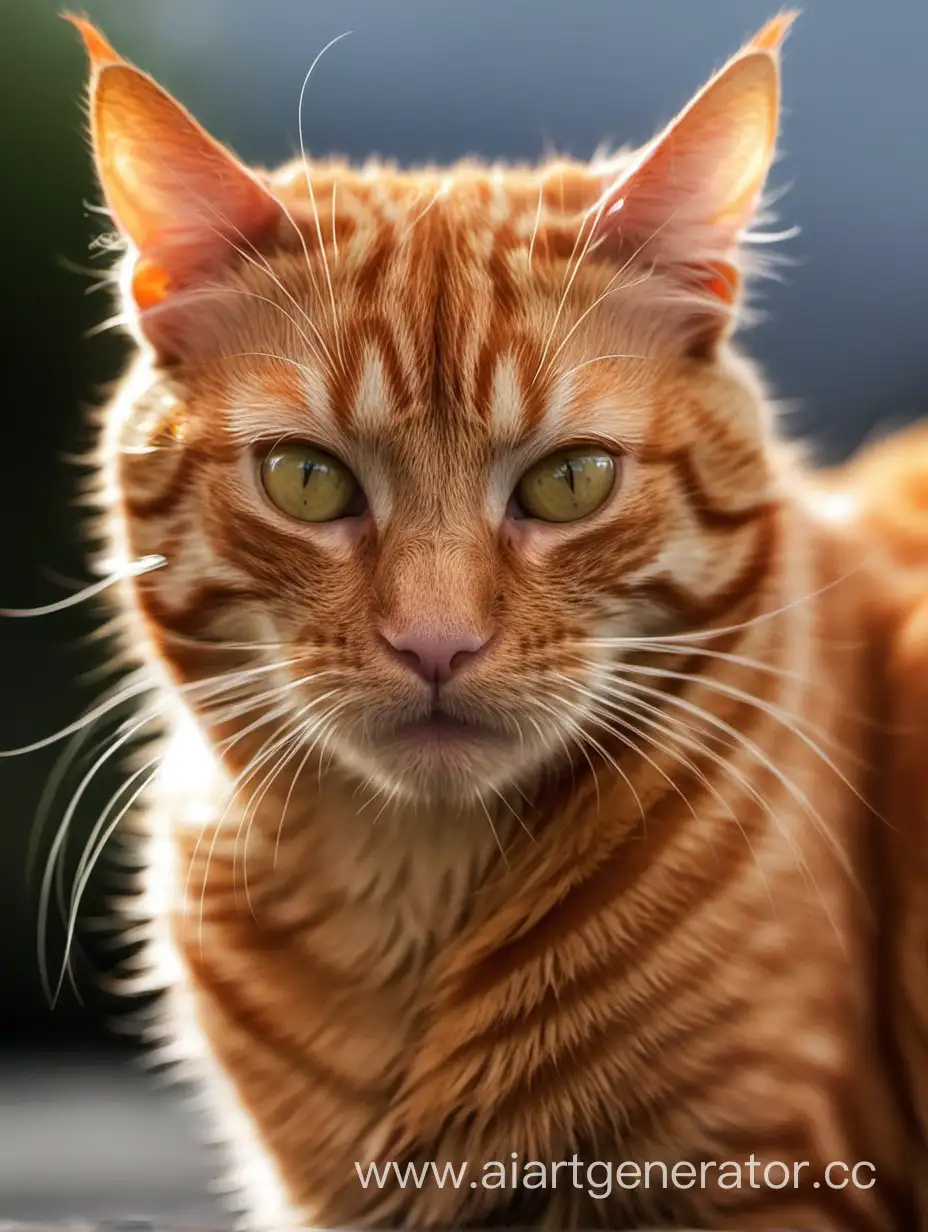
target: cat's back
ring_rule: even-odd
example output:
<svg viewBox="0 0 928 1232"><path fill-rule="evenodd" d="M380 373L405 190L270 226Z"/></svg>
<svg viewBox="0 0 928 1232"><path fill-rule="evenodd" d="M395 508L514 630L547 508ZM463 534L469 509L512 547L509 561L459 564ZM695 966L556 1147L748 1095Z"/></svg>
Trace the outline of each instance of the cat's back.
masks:
<svg viewBox="0 0 928 1232"><path fill-rule="evenodd" d="M915 801L928 800L928 767L924 763L924 752L928 747L928 422L918 423L862 448L847 464L817 476L818 510L836 536L825 540L834 557L835 581L853 574L856 615L870 665L871 717L878 744L873 756L874 768L889 799L888 808L906 816L896 818L894 828L900 833L908 832L913 822L924 820L926 867L928 871L928 807ZM848 593L841 585L825 596L828 613L836 619ZM912 807L901 802L910 795Z"/></svg>
<svg viewBox="0 0 928 1232"><path fill-rule="evenodd" d="M867 796L873 807L867 866L873 898L880 1012L896 1069L897 1095L912 1115L907 1144L919 1188L918 1207L928 1219L928 1069L928 754L928 422L915 424L863 447L847 464L814 477L816 504L824 533L821 542L830 564L829 583L823 597L825 637L835 655L854 648L863 655L864 689L870 736ZM852 609L853 646L845 646L848 608Z"/></svg>
<svg viewBox="0 0 928 1232"><path fill-rule="evenodd" d="M875 615L874 641L881 657L885 655L885 672L877 672L878 721L875 725L874 769L881 788L883 818L874 849L881 902L880 941L887 1021L901 1063L900 1076L908 1089L914 1129L909 1138L919 1180L919 1209L928 1213L928 1183L923 1163L928 1154L928 875L928 567L928 425L921 422L862 451L840 476L846 492L853 494L866 549L879 564L872 595Z"/></svg>

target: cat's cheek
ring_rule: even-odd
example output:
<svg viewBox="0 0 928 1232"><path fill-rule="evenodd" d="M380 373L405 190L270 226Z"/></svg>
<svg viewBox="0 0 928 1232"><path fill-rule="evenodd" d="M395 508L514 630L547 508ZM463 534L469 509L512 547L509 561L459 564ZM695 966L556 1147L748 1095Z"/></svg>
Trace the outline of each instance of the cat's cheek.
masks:
<svg viewBox="0 0 928 1232"><path fill-rule="evenodd" d="M289 520L284 517L280 519L294 536L295 543L299 541L305 541L343 558L353 556L361 545L369 538L373 531L373 522L369 515L358 517L348 517L325 523L305 523Z"/></svg>
<svg viewBox="0 0 928 1232"><path fill-rule="evenodd" d="M252 513L257 513L262 521L268 524L278 535L282 532L291 540L293 553L299 553L301 543L309 548L322 550L338 560L348 561L356 557L358 553L374 535L374 523L369 513L356 517L346 517L328 522L305 522L289 517L275 508L270 502L258 498L250 507Z"/></svg>
<svg viewBox="0 0 928 1232"><path fill-rule="evenodd" d="M562 551L575 538L580 525L586 525L586 520L582 523L556 524L543 522L528 518L506 519L502 528L503 543L508 552L520 558L525 564L541 566L552 553Z"/></svg>

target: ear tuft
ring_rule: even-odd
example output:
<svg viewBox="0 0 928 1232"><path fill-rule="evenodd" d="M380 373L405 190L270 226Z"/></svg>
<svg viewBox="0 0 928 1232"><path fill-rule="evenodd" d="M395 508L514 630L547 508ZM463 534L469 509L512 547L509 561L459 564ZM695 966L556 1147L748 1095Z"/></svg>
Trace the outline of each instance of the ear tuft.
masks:
<svg viewBox="0 0 928 1232"><path fill-rule="evenodd" d="M783 11L769 21L748 43L746 49L753 50L775 51L779 49L799 15L799 10L792 9Z"/></svg>
<svg viewBox="0 0 928 1232"><path fill-rule="evenodd" d="M98 68L109 63L125 63L123 59L113 48L102 33L84 16L64 11L62 18L74 26L82 37L86 51L93 67Z"/></svg>

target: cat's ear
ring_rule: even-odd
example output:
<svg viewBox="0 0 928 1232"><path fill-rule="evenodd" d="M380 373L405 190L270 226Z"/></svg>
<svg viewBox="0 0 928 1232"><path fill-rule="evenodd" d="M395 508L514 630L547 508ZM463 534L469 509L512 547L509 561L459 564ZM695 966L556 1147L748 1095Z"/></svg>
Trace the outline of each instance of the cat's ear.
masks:
<svg viewBox="0 0 928 1232"><path fill-rule="evenodd" d="M606 184L598 228L601 239L618 241L625 252L634 252L668 272L684 289L706 297L706 340L724 329L739 288L738 241L755 214L776 149L779 105L779 47L796 15L786 11L770 22L708 82L666 129L647 146L617 181Z"/></svg>
<svg viewBox="0 0 928 1232"><path fill-rule="evenodd" d="M173 97L146 74L124 60L88 20L67 15L82 35L90 59L89 112L94 158L103 193L117 225L138 254L131 285L131 294L142 313L167 301L173 292L189 289L243 252L258 248L279 223L283 212L273 196L242 163L207 133Z"/></svg>

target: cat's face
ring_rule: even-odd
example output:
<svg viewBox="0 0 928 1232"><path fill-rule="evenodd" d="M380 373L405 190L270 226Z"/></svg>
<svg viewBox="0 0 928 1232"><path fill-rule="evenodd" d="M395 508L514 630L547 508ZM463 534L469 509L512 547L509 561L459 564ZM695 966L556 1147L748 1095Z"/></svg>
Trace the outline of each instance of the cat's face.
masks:
<svg viewBox="0 0 928 1232"><path fill-rule="evenodd" d="M298 165L229 193L229 164L222 167L225 196L202 223L199 246L178 222L137 224L141 172L121 176L110 148L133 157L138 132L125 133L127 99L157 138L183 147L184 177L163 174L150 192L153 214L218 155L199 130L182 128L148 78L97 48L96 139L107 196L136 246L126 268L127 297L154 352L114 410L110 435L122 528L130 556L161 555L166 564L136 580L137 599L161 654L187 684L229 669L217 643L248 643L234 667L258 667L243 696L268 695L219 727L227 740L272 712L260 736L295 737L276 751L325 750L352 774L408 796L468 796L504 789L581 742L593 749L609 715L601 690L617 637L635 640L722 619L754 590L768 558L767 469L757 390L723 345L736 279L729 254L735 233L756 200L770 154L776 82L772 52L758 47L737 58L648 159L509 172L470 166L419 173ZM744 126L754 112L764 159L742 168ZM214 715L209 687L190 691L193 707ZM727 175L717 172L721 153L739 162ZM670 191L681 183L694 197L676 203Z"/></svg>

